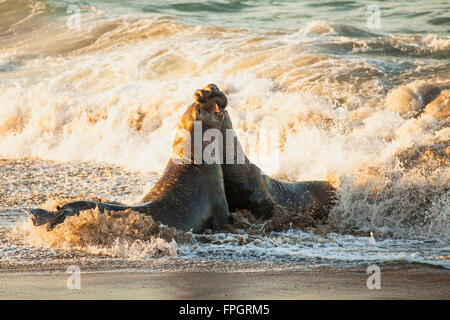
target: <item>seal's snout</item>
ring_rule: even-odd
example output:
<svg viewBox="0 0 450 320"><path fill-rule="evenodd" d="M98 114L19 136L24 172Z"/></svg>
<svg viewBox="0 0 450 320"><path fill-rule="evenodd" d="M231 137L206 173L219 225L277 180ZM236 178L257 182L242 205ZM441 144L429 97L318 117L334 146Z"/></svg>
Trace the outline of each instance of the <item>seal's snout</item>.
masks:
<svg viewBox="0 0 450 320"><path fill-rule="evenodd" d="M194 94L194 98L197 103L205 103L207 100L209 96L207 92L201 89L197 89Z"/></svg>
<svg viewBox="0 0 450 320"><path fill-rule="evenodd" d="M200 104L205 104L210 103L212 104L217 103L219 108L223 108L222 109L226 108L227 104L227 99L224 93L214 84L210 84L203 88L204 89L199 89L195 91L194 96L195 101Z"/></svg>
<svg viewBox="0 0 450 320"><path fill-rule="evenodd" d="M215 121L221 121L224 119L224 115L223 110L217 102L215 102L211 103L205 104L205 108L209 114L215 118Z"/></svg>

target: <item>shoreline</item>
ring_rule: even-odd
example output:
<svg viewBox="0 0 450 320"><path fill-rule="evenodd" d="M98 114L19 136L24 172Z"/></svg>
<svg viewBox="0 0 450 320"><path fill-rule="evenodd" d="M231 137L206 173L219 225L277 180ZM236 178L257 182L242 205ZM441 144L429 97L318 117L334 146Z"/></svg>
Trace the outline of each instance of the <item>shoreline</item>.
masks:
<svg viewBox="0 0 450 320"><path fill-rule="evenodd" d="M71 274L50 274L4 273L0 274L0 300L14 300L31 299L35 300L60 299L76 300L93 299L125 299L176 300L183 299L196 300L261 299L266 300L279 299L283 300L336 299L450 299L450 271L443 268L420 265L398 266L381 266L380 282L381 289L367 289L367 280L370 275L365 268L339 269L326 268L307 271L255 272L218 273L214 272L161 272L157 273L129 272L81 273L80 289L68 289L66 284Z"/></svg>

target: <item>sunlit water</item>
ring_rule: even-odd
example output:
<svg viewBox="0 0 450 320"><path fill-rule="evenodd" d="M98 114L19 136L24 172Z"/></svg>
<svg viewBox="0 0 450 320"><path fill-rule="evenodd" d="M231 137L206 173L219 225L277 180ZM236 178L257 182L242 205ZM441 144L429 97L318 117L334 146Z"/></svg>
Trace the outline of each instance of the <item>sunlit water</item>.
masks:
<svg viewBox="0 0 450 320"><path fill-rule="evenodd" d="M430 86L450 86L449 1L443 1L150 1L76 1L70 4L62 1L0 0L0 159L0 264L2 270L58 270L70 264L79 264L89 270L142 270L165 271L188 270L285 270L326 266L341 267L387 262L414 262L450 266L450 161L449 92L445 91L428 107L427 91ZM214 82L228 95L230 116L242 142L256 149L262 159L273 155L253 134L259 130L277 130L280 137L276 166L259 163L263 170L275 177L292 180L327 179L339 188L338 202L331 212L327 230L286 228L283 232L253 233L239 229L218 234L186 235L187 240L152 237L150 221L130 237L127 227L136 217L131 215L122 222L85 217L86 222L69 221L48 234L30 224L24 209L30 207L51 206L60 199L97 197L109 201L137 203L159 177L169 156L174 129L194 91ZM380 10L379 28L367 22L371 13L367 5L378 5ZM73 15L78 8L81 14L79 30Z"/></svg>

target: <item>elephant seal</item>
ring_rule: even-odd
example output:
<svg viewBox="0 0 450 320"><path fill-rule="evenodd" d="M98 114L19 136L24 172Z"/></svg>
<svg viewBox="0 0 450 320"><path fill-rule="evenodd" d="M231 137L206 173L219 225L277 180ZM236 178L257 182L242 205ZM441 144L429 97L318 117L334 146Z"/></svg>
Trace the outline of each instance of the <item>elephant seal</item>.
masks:
<svg viewBox="0 0 450 320"><path fill-rule="evenodd" d="M216 85L210 84L201 90L201 94L194 96L198 102L205 101L204 97L214 97L214 101L219 102L218 106L225 116L220 129L224 138L223 149L223 160L222 167L225 189L229 210L244 209L250 210L254 216L267 218L280 211L295 212L299 210L308 210L314 219L325 220L334 202L335 190L327 181L282 182L269 177L263 173L261 169L251 162L246 156L234 131L230 117L225 109L227 105L227 99L224 93L220 91Z"/></svg>
<svg viewBox="0 0 450 320"><path fill-rule="evenodd" d="M162 176L151 190L143 199L143 203L136 206L129 206L90 201L77 201L69 203L57 208L56 212L47 211L42 209L27 209L35 226L47 224L47 231L51 230L58 224L62 223L67 216L78 215L81 210L98 208L102 212L108 210L121 211L129 209L151 216L154 220L183 231L200 232L208 228L216 229L229 222L230 215L225 194L221 165L217 163L209 164L202 160L195 162L198 151L203 152L208 145L203 140L203 134L210 129L214 129L218 131L225 116L219 109L213 100L195 102L187 107L178 125L173 147L172 155L166 166ZM201 132L200 141L193 141L198 135L196 128ZM197 101L199 92L196 92Z"/></svg>

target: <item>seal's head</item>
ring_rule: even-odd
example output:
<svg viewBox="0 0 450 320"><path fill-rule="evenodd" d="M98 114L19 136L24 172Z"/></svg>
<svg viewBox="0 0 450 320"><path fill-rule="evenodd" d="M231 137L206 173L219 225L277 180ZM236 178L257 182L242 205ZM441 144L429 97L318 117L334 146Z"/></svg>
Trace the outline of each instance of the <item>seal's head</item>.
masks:
<svg viewBox="0 0 450 320"><path fill-rule="evenodd" d="M214 84L209 84L204 88L195 92L194 97L197 103L203 103L212 103L210 102L216 103L219 111L223 114L223 118L221 122L221 126L220 129L224 135L227 129L232 129L232 125L231 120L226 109L227 105L227 98L224 92L223 92Z"/></svg>
<svg viewBox="0 0 450 320"><path fill-rule="evenodd" d="M205 88L197 90L194 94L194 99L195 99L197 103L203 104L210 103L212 102L217 103L219 108L224 109L227 105L227 99L224 93L221 91L219 89L215 84L210 84L205 87Z"/></svg>
<svg viewBox="0 0 450 320"><path fill-rule="evenodd" d="M188 106L188 107L184 114L180 123L181 127L189 131L194 121L201 121L204 129L215 128L219 129L221 127L225 114L225 108L227 104L227 99L223 92L221 92L215 84L210 84L202 89L197 90L194 94L195 102Z"/></svg>
<svg viewBox="0 0 450 320"><path fill-rule="evenodd" d="M225 108L227 104L227 98L214 84L210 84L204 88L197 90L194 94L195 102L188 106L181 119L178 124L173 145L173 158L192 159L192 155L195 150L196 143L195 138L199 136L196 130L201 129L201 138L200 143L202 144L201 151L210 143L202 138L207 130L213 129L210 133L211 135L216 129L219 134L226 114Z"/></svg>
<svg viewBox="0 0 450 320"><path fill-rule="evenodd" d="M224 118L224 114L227 103L227 99L223 92L221 92L215 84L208 84L205 88L197 90L194 94L195 101L191 107L195 109L196 115L196 119L204 122L202 123L208 127L212 127L219 128L221 125Z"/></svg>

